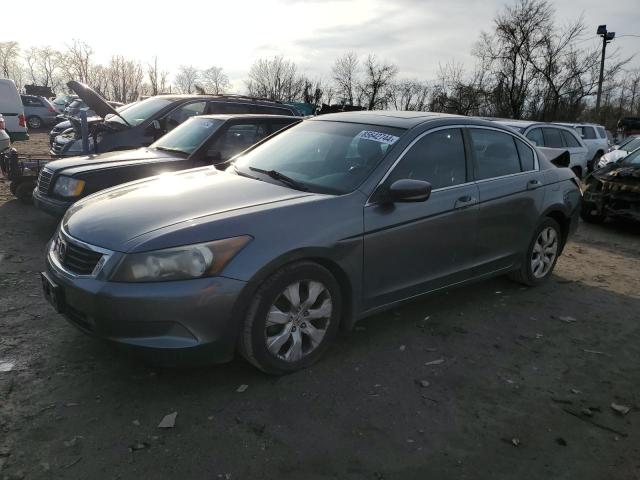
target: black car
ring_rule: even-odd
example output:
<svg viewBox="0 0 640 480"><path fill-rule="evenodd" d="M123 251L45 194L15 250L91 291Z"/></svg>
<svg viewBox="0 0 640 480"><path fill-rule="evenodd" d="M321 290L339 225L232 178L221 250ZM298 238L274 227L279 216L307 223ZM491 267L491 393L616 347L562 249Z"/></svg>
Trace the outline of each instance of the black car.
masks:
<svg viewBox="0 0 640 480"><path fill-rule="evenodd" d="M100 118L89 123L89 152L94 153L101 153L119 150L127 150L149 145L166 133L193 116L207 114L265 114L297 116L297 112L294 108L272 101L234 95L162 95L151 97L135 104L123 111L118 112L103 98L91 88L79 82L72 81L67 84ZM55 138L50 153L57 156L75 156L83 153L80 123L77 119L69 118L74 128Z"/></svg>
<svg viewBox="0 0 640 480"><path fill-rule="evenodd" d="M585 187L581 215L582 219L591 223L601 223L608 217L623 218L640 221L640 149L637 149L625 157L615 162L610 163L592 173L585 181Z"/></svg>
<svg viewBox="0 0 640 480"><path fill-rule="evenodd" d="M232 157L256 143L289 125L301 121L300 117L268 115L205 115L191 118L149 146L138 149L52 161L41 172L33 195L34 203L37 208L55 216L61 216L77 200L98 191L127 182L167 172L211 165L224 169Z"/></svg>

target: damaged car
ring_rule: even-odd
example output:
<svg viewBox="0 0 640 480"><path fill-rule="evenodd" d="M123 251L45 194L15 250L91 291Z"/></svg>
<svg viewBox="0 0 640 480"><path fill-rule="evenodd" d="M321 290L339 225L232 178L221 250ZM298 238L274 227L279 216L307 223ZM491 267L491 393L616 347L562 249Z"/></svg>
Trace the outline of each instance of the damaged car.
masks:
<svg viewBox="0 0 640 480"><path fill-rule="evenodd" d="M191 117L206 114L237 114L246 113L297 116L295 109L274 101L231 95L158 95L136 103L123 110L117 111L98 93L86 85L75 81L69 81L67 86L76 93L96 115L88 124L89 136L87 141L90 154L133 149L149 145ZM68 118L73 127L55 138L50 153L55 156L76 156L84 153L80 119Z"/></svg>
<svg viewBox="0 0 640 480"><path fill-rule="evenodd" d="M40 172L36 187L33 192L33 204L46 213L59 217L76 201L95 192L127 182L164 173L209 165L224 168L232 157L268 136L295 122L302 120L298 117L269 115L205 115L191 118L149 146L138 149L76 157L49 162Z"/></svg>
<svg viewBox="0 0 640 480"><path fill-rule="evenodd" d="M283 374L309 366L325 353L340 329L352 329L355 321L431 292L503 274L531 287L547 282L579 218L581 193L573 171L554 166L519 133L495 123L459 116L418 112L363 112L326 114L299 123L240 154L224 172L209 166L168 174L115 187L80 200L68 210L46 251L46 269L41 276L44 294L52 306L83 332L134 349L155 363L180 364L226 362L237 352L266 373Z"/></svg>
<svg viewBox="0 0 640 480"><path fill-rule="evenodd" d="M584 198L581 212L581 216L584 221L592 223L602 223L608 218L621 218L640 221L640 147L618 161L612 162L592 173L585 181Z"/></svg>

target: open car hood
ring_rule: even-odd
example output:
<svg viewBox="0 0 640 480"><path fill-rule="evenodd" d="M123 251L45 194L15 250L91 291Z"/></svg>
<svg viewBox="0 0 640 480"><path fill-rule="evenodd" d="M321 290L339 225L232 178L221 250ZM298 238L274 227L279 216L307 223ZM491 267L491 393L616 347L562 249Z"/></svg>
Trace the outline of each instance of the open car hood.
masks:
<svg viewBox="0 0 640 480"><path fill-rule="evenodd" d="M117 115L117 111L107 103L105 99L94 90L85 84L72 80L67 83L67 86L83 100L87 106L103 119L110 114Z"/></svg>

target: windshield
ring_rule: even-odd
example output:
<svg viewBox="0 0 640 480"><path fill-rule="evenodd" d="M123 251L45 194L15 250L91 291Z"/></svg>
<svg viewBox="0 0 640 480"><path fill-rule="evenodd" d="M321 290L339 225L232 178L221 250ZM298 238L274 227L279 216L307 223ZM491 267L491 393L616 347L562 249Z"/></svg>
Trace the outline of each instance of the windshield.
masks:
<svg viewBox="0 0 640 480"><path fill-rule="evenodd" d="M255 176L257 171L276 172L287 177L312 192L335 194L344 194L352 191L366 179L404 132L403 129L361 124L315 120L303 122L283 132L237 159L234 166L238 173L249 176ZM271 179L276 175L269 175Z"/></svg>
<svg viewBox="0 0 640 480"><path fill-rule="evenodd" d="M625 144L625 145L620 147L620 150L623 150L627 152L630 152L640 147L640 137L638 137Z"/></svg>
<svg viewBox="0 0 640 480"><path fill-rule="evenodd" d="M153 148L183 153L190 155L218 129L224 122L223 120L197 117L192 117L162 137L149 147Z"/></svg>
<svg viewBox="0 0 640 480"><path fill-rule="evenodd" d="M634 151L633 151L620 162L622 165L631 166L640 166L640 148L639 148Z"/></svg>
<svg viewBox="0 0 640 480"><path fill-rule="evenodd" d="M120 114L132 127L140 124L148 119L164 108L172 103L169 99L158 97L153 97L134 104L123 111L118 110ZM120 116L110 115L107 121L126 124Z"/></svg>

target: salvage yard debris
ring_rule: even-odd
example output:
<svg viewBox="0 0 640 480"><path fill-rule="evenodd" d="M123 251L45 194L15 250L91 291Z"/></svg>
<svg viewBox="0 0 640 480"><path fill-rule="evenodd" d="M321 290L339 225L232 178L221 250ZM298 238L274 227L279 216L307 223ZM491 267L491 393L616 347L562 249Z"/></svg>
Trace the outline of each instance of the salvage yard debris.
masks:
<svg viewBox="0 0 640 480"><path fill-rule="evenodd" d="M431 361L425 363L425 366L439 365L444 363L445 360L443 358L439 358L441 359L438 359Z"/></svg>
<svg viewBox="0 0 640 480"><path fill-rule="evenodd" d="M173 413L166 415L159 424L157 428L173 428L175 425L176 418L178 413L177 412L173 412Z"/></svg>
<svg viewBox="0 0 640 480"><path fill-rule="evenodd" d="M630 407L612 402L610 406L617 413L623 416L630 412Z"/></svg>

